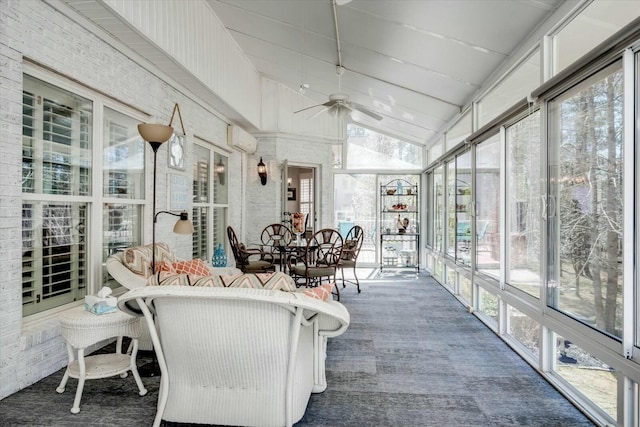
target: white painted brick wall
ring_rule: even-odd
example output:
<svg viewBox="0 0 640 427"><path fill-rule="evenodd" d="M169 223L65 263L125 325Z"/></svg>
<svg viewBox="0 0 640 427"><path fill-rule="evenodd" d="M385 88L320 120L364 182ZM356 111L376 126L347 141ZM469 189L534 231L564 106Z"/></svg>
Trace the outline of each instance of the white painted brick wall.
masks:
<svg viewBox="0 0 640 427"><path fill-rule="evenodd" d="M64 342L59 333L59 327L55 317L41 321L23 320L21 302L21 156L23 58L55 70L63 76L71 78L149 113L153 115L152 121L168 123L175 102L179 103L188 136L187 144L186 171L168 169L165 147L158 152L158 209L167 209L167 173L173 173L191 177L191 136L195 134L213 143L226 146L227 123L191 100L132 61L114 48L41 1L0 0L0 154L0 269L0 399L41 379L66 365L67 356ZM171 231L174 221L168 218L158 223L157 240L167 241L180 257L191 258L191 237L174 235ZM241 212L242 192L238 191L232 198L232 213ZM229 182L240 181L241 169L229 169ZM238 163L241 155L236 153L231 156L232 165ZM151 242L151 230L146 230L145 241ZM151 192L151 178L146 191Z"/></svg>
<svg viewBox="0 0 640 427"><path fill-rule="evenodd" d="M74 80L152 115L151 122L168 123L174 103L179 103L187 134L186 171L179 171L168 167L165 146L158 151L157 210L168 209L167 174L177 174L191 178L192 144L193 135L226 149L227 123L211 108L195 102L121 53L112 45L101 40L89 30L58 12L46 2L38 0L0 0L0 291L0 292L0 399L5 397L33 383L65 366L67 355L55 316L37 321L22 318L21 295L21 165L22 87L23 66L25 61L41 65L58 73L65 78ZM275 137L259 140L257 153L250 155L234 151L229 154L228 180L229 184L229 223L234 226L244 241L253 242L259 238L259 231L268 223L280 221L280 166L284 159L311 165L331 165L331 148L329 143L279 136L275 130ZM157 241L167 241L181 258L191 258L191 237L172 234L173 220L161 216L157 228ZM330 170L325 166L321 166L321 187L320 226L332 226L332 183ZM269 180L265 187L259 183L256 167L260 154L269 168ZM144 241L151 242L151 227L145 231ZM147 195L152 192L152 179L147 179Z"/></svg>

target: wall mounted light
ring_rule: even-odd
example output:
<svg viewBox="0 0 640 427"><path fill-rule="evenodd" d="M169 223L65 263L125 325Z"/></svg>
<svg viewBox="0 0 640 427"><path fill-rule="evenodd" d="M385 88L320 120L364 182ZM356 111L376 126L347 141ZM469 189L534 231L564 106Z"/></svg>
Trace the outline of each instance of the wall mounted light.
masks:
<svg viewBox="0 0 640 427"><path fill-rule="evenodd" d="M262 185L266 185L267 179L267 171L266 166L263 162L262 157L261 157L257 167L258 174Z"/></svg>
<svg viewBox="0 0 640 427"><path fill-rule="evenodd" d="M292 183L292 179L293 178L289 177L287 179L287 187L291 187Z"/></svg>
<svg viewBox="0 0 640 427"><path fill-rule="evenodd" d="M220 184L220 185L224 185L225 183L225 166L222 160L222 158L220 158L218 162L214 166L214 172L217 177Z"/></svg>

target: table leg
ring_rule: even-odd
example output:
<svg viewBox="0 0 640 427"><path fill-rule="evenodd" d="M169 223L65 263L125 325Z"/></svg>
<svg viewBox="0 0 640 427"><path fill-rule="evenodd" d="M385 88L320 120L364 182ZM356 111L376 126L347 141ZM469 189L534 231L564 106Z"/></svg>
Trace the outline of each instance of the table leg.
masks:
<svg viewBox="0 0 640 427"><path fill-rule="evenodd" d="M139 374L137 369L136 358L138 350L138 339L134 338L132 341L131 364L131 370L137 385L139 389L139 395L142 396L146 395L148 391L144 386L142 382Z"/></svg>
<svg viewBox="0 0 640 427"><path fill-rule="evenodd" d="M78 349L78 357L79 373L78 384L74 400L73 406L70 411L75 414L80 413L80 407L79 407L83 390L86 377L86 369L84 357L84 348L80 348L82 349Z"/></svg>
<svg viewBox="0 0 640 427"><path fill-rule="evenodd" d="M59 393L63 393L65 390L66 385L70 376L69 375L69 367L74 360L75 360L72 346L68 343L66 344L68 355L68 364L66 369L62 380L60 384L55 390Z"/></svg>

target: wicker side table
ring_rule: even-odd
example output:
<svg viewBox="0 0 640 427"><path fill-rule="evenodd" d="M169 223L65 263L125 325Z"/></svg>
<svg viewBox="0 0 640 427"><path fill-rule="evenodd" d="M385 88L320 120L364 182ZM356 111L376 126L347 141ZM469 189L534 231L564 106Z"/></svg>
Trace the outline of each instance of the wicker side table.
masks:
<svg viewBox="0 0 640 427"><path fill-rule="evenodd" d="M123 378L127 376L127 372L131 370L139 390L139 395L144 396L147 392L141 380L137 370L136 359L138 348L138 338L141 332L141 318L132 316L120 311L97 316L87 311L82 306L65 312L59 316L62 336L66 339L69 362L61 383L55 390L59 393L63 393L69 377L78 379L78 384L71 413L78 413L85 380L90 379L99 379L119 375ZM112 337L117 337L116 352L111 354L103 354L84 356L85 349L91 345ZM123 336L132 337L132 350L130 356L121 352ZM77 349L77 360L73 351Z"/></svg>

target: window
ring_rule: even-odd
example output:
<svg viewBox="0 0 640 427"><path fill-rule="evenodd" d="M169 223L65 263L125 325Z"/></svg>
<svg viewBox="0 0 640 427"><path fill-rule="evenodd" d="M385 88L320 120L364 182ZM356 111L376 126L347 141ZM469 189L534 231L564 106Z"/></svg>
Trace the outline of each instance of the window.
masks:
<svg viewBox="0 0 640 427"><path fill-rule="evenodd" d="M139 120L96 102L101 97L77 86L78 94L25 73L23 91L22 222L22 239L23 315L27 316L82 299L88 293L96 292L102 285L116 287L121 286L107 274L104 262L107 256L124 248L142 243L142 219L145 203L145 143L136 131ZM92 275L92 263L103 265L102 274ZM92 139L96 128L102 136L96 144ZM89 253L94 244L103 249L96 253ZM99 164L92 163L97 149L99 153ZM102 232L90 232L101 224ZM34 75L41 75L41 71L31 70ZM100 105L100 115L93 111ZM102 123L95 120L102 116Z"/></svg>
<svg viewBox="0 0 640 427"><path fill-rule="evenodd" d="M347 153L347 169L400 169L404 170L421 169L423 165L423 147L387 136L353 124L348 124L347 128L348 132Z"/></svg>
<svg viewBox="0 0 640 427"><path fill-rule="evenodd" d="M89 229L89 204L92 193L92 127L93 105L90 100L55 87L25 74L23 96L23 156L22 161L23 223L22 231L23 315L29 315L83 298L86 293L87 281L87 233Z"/></svg>
<svg viewBox="0 0 640 427"><path fill-rule="evenodd" d="M625 232L623 228L624 195L623 168L624 161L623 142L623 95L621 62L619 61L596 74L549 102L550 143L549 154L549 168L551 172L549 190L551 204L556 206L548 221L550 263L553 267L548 288L548 305L612 336L621 337L622 310L623 260L625 256L622 249Z"/></svg>
<svg viewBox="0 0 640 427"><path fill-rule="evenodd" d="M110 108L104 108L103 145L103 239L103 261L110 255L128 247L142 244L142 218L145 201L145 143L139 135L137 128L138 120L118 112ZM103 269L104 284L114 288L121 285L110 277L104 266Z"/></svg>
<svg viewBox="0 0 640 427"><path fill-rule="evenodd" d="M540 112L536 112L508 127L506 131L506 159L507 164L506 197L508 232L506 241L508 265L506 276L507 283L539 299L542 282L540 275L541 265L541 257L540 250L541 242L540 227L541 223L540 190L540 158L541 154L540 129Z"/></svg>
<svg viewBox="0 0 640 427"><path fill-rule="evenodd" d="M484 126L501 113L525 97L540 84L541 69L540 60L540 52L537 50L524 61L488 93L482 99L478 104L478 127Z"/></svg>
<svg viewBox="0 0 640 427"><path fill-rule="evenodd" d="M591 3L553 38L553 64L554 74L558 74L562 70L627 24L638 17L638 0L617 0L613 6L612 2L598 0Z"/></svg>
<svg viewBox="0 0 640 427"><path fill-rule="evenodd" d="M209 261L219 243L225 246L225 233L227 224L226 215L228 200L228 186L227 182L228 164L228 158L221 154L210 149L209 144L199 140L194 145L193 182L193 212L192 216L194 227L194 233L192 243L192 257Z"/></svg>
<svg viewBox="0 0 640 427"><path fill-rule="evenodd" d="M476 270L498 279L500 270L500 223L501 201L500 196L501 168L500 164L501 152L500 135L496 134L476 146L476 158L475 179L476 191L475 214L475 234L474 238L476 253Z"/></svg>
<svg viewBox="0 0 640 427"><path fill-rule="evenodd" d="M313 214L311 210L313 204L312 195L314 194L313 183L313 179L311 174L300 174L300 191L299 195L300 201L300 212L305 214L305 218L310 218L308 219L310 226L313 224Z"/></svg>

